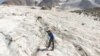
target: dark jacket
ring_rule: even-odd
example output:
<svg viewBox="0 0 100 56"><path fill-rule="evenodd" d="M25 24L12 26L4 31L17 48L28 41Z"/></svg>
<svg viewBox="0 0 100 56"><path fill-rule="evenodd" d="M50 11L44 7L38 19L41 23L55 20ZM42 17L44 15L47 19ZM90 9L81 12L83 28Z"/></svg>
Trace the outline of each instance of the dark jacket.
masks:
<svg viewBox="0 0 100 56"><path fill-rule="evenodd" d="M50 38L50 40L54 40L54 36L52 32L48 32L48 34Z"/></svg>

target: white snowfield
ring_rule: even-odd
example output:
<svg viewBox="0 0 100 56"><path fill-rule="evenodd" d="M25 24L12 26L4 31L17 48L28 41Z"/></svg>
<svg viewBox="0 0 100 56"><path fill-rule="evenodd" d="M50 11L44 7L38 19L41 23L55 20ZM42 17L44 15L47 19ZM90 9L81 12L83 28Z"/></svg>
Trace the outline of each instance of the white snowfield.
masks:
<svg viewBox="0 0 100 56"><path fill-rule="evenodd" d="M19 6L21 7L15 6L8 6L10 7L4 6L0 6L0 56L100 56L100 21L96 21L92 20L96 17L88 16L87 16L83 14L80 15L75 13L72 13L68 11L62 11L50 10L46 10L32 9L29 7L25 7ZM46 50L45 49L48 43L48 36L46 32L46 31L48 27L51 28L53 33L54 33L55 39L55 47L54 51ZM43 18L41 19L37 19L38 16L40 16Z"/></svg>

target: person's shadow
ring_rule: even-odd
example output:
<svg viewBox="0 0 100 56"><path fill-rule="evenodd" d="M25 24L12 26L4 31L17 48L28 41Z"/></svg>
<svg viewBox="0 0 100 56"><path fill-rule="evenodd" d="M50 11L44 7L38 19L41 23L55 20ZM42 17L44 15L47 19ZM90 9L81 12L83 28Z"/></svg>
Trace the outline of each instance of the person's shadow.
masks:
<svg viewBox="0 0 100 56"><path fill-rule="evenodd" d="M43 49L39 48L38 48L37 51L50 51L46 48Z"/></svg>

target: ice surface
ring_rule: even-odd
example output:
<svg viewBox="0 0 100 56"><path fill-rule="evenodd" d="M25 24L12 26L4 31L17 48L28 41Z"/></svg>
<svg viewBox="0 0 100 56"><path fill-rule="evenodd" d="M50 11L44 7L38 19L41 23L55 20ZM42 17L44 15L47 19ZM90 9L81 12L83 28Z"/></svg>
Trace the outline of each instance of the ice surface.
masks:
<svg viewBox="0 0 100 56"><path fill-rule="evenodd" d="M100 22L98 21L92 20L96 17L89 16L82 14L81 15L74 13L72 13L66 10L66 11L47 10L31 9L30 7L14 6L8 6L10 7L4 6L0 6L0 56L100 56ZM46 30L47 27L51 28L53 33L54 33L55 39L55 47L54 51L45 50L46 47L48 43L48 36L45 30ZM41 19L37 19L38 16L40 16L43 18ZM42 50L37 50L40 49Z"/></svg>

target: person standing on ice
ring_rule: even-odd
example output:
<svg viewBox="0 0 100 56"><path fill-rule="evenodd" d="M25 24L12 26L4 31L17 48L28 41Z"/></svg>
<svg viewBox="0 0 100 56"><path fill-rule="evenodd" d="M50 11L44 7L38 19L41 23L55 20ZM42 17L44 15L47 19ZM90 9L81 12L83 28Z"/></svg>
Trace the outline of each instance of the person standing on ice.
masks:
<svg viewBox="0 0 100 56"><path fill-rule="evenodd" d="M54 49L54 36L52 32L50 31L52 30L47 30L49 31L45 31L47 32L49 37L50 37L48 47L47 45L47 50L50 46L52 47L51 51L55 50ZM53 46L51 46L51 45L52 45Z"/></svg>
<svg viewBox="0 0 100 56"><path fill-rule="evenodd" d="M47 32L49 37L50 37L48 46L46 48L48 49L52 44L52 48L51 51L55 50L54 49L54 36L50 29L49 29L45 32ZM36 21L42 19L42 17L40 16L38 16ZM47 24L43 23L41 24L45 24L45 25ZM47 26L46 28L48 28Z"/></svg>

